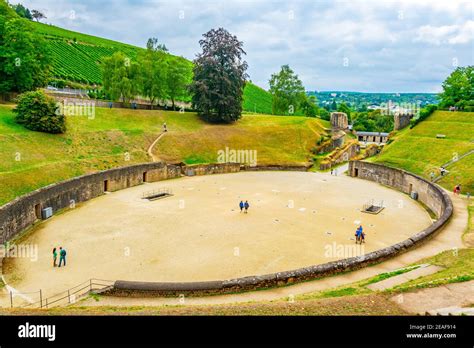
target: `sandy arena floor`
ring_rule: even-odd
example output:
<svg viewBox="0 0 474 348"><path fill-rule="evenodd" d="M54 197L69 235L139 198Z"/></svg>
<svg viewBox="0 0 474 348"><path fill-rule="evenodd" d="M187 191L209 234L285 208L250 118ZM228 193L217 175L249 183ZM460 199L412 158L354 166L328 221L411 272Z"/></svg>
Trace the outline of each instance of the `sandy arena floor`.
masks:
<svg viewBox="0 0 474 348"><path fill-rule="evenodd" d="M22 242L38 244L39 256L36 262L23 258L5 260L5 281L20 292L43 290L43 296L50 296L93 278L113 280L168 281L189 281L225 279L288 270L366 253L403 240L431 224L429 214L408 196L374 183L345 176L337 177L322 173L286 172L245 172L241 173L183 178L142 185L102 196L57 216L42 224ZM51 249L62 245L67 251L67 267L52 268ZM172 190L173 196L151 202L142 198L142 192L166 187ZM383 200L386 207L379 215L360 213L362 205L372 199ZM354 232L360 222L367 235L363 250L355 246ZM239 213L239 200L249 200L250 206L249 214Z"/></svg>

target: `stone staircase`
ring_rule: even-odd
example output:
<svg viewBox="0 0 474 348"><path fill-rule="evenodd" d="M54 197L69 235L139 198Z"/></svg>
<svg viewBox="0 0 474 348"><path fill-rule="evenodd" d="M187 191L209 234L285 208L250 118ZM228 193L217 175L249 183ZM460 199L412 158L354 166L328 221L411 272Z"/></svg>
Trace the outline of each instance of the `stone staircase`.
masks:
<svg viewBox="0 0 474 348"><path fill-rule="evenodd" d="M451 306L453 307L448 307L431 310L425 313L419 313L422 314L434 316L436 315L441 316L452 316L461 315L474 316L474 307L461 307Z"/></svg>

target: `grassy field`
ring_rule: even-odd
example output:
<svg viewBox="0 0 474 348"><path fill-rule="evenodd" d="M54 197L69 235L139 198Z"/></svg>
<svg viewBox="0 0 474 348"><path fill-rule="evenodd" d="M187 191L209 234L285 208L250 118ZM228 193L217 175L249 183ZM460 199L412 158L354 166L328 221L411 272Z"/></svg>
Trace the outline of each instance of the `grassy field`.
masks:
<svg viewBox="0 0 474 348"><path fill-rule="evenodd" d="M174 129L169 127L170 132L163 137L154 149L154 154L164 161L171 162L184 162L188 164L217 162L218 150L225 150L227 146L230 150L257 150L257 160L259 165L272 164L307 164L311 158L310 149L324 132L324 126L327 126L326 122L314 118L275 116L251 115L243 117L237 124L229 125L207 125L203 123L191 130Z"/></svg>
<svg viewBox="0 0 474 348"><path fill-rule="evenodd" d="M379 156L375 157L373 161L405 169L428 178L431 172L438 174L440 166L449 161L456 155L460 156L474 148L474 112L458 112L436 111L433 115L412 129L406 129L398 133L391 144L387 145ZM438 183L451 190L455 184L461 183L463 191L474 193L474 155L471 155L446 168L452 173ZM443 134L447 137L443 139L435 138L437 134Z"/></svg>
<svg viewBox="0 0 474 348"><path fill-rule="evenodd" d="M309 149L319 137L318 132L323 131L319 120L299 117L269 116L257 116L247 115L235 125L221 126L207 125L193 113L182 113L177 112L96 108L95 118L89 119L84 116L67 117L68 131L62 135L54 135L30 131L14 123L13 106L0 105L0 205L20 195L49 184L82 174L114 167L149 161L146 149L161 132L163 122L167 123L169 132L158 145L158 154L166 154L163 159L175 161L183 160L188 163L216 162L216 150L227 147L239 149L254 149L258 151L258 159L265 163L281 163L296 164L306 162L309 157Z"/></svg>

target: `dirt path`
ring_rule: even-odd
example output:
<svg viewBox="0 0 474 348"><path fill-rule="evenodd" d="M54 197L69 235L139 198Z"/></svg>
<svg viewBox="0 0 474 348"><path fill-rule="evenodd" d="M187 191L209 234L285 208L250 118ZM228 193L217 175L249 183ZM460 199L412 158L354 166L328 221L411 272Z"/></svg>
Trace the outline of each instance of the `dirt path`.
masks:
<svg viewBox="0 0 474 348"><path fill-rule="evenodd" d="M369 285L366 287L374 291L377 291L389 289L401 284L405 283L416 278L436 273L442 270L444 268L434 265L424 264L418 268L402 274L395 276L389 278Z"/></svg>
<svg viewBox="0 0 474 348"><path fill-rule="evenodd" d="M417 291L403 294L392 297L391 300L399 304L399 306L408 312L422 314L429 313L433 315L440 314L446 314L458 312L463 310L468 311L474 310L472 306L474 303L474 280L466 282L449 284L433 288L424 289Z"/></svg>
<svg viewBox="0 0 474 348"><path fill-rule="evenodd" d="M281 288L235 294L203 297L179 298L129 298L107 297L101 298L99 302L92 299L85 300L82 305L91 306L102 306L106 305L117 306L151 306L185 304L215 304L242 303L246 302L276 300L295 296L306 293L324 290L335 287L349 284L372 277L381 273L393 271L407 266L424 258L432 256L446 250L464 247L462 235L467 226L468 216L465 200L459 197L455 197L450 194L454 208L453 216L447 226L429 241L419 247L380 264L343 274Z"/></svg>
<svg viewBox="0 0 474 348"><path fill-rule="evenodd" d="M153 142L149 147L147 151L148 155L149 155L153 162L159 161L159 158L153 154L153 149L154 147L158 142L166 133L167 132L162 132Z"/></svg>

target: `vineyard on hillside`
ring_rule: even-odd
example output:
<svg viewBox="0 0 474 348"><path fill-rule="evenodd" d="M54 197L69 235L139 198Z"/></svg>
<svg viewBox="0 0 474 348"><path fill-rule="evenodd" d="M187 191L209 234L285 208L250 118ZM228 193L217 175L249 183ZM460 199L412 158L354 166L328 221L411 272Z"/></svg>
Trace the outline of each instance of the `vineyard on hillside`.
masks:
<svg viewBox="0 0 474 348"><path fill-rule="evenodd" d="M102 81L102 74L100 66L104 57L108 57L119 51L123 53L133 61L140 52L146 49L94 36L88 35L37 22L31 22L35 29L35 31L44 37L51 53L53 69L52 74L55 79L70 82L77 83L90 86L101 85ZM243 110L257 113L272 114L272 96L265 90L251 83L247 83L244 90L243 103ZM190 70L192 69L192 63L184 58L169 54L169 60L182 59L187 62ZM185 101L190 100L187 97Z"/></svg>
<svg viewBox="0 0 474 348"><path fill-rule="evenodd" d="M259 87L251 83L247 83L244 90L243 101L243 110L251 112L268 114L272 114L272 97L270 93Z"/></svg>
<svg viewBox="0 0 474 348"><path fill-rule="evenodd" d="M102 82L102 77L100 65L104 57L108 57L119 51L123 53L132 60L136 59L139 52L145 49L138 47L84 34L79 33L48 25L36 22L32 22L36 31L45 38L52 56L53 64L53 76L57 79L79 83L87 85L100 85ZM170 59L185 59L169 54ZM189 62L190 70L192 64Z"/></svg>

